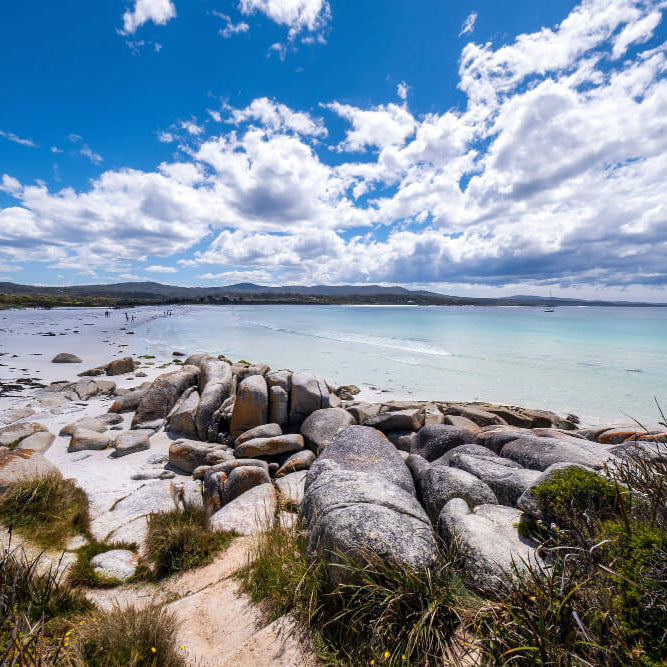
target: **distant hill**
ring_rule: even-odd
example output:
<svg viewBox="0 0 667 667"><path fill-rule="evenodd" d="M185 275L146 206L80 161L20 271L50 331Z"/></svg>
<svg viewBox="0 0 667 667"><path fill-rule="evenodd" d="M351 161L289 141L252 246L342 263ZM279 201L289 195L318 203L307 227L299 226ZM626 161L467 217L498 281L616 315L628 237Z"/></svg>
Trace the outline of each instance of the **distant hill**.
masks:
<svg viewBox="0 0 667 667"><path fill-rule="evenodd" d="M180 287L148 281L95 285L84 285L57 287L24 285L8 282L0 283L0 305L9 306L105 305L120 306L162 304L291 304L406 304L429 305L515 306L574 305L610 306L654 306L662 304L558 298L524 295L496 298L459 297L422 290L409 290L403 287L371 285L356 286L348 285L284 286L272 287L246 283L215 287Z"/></svg>

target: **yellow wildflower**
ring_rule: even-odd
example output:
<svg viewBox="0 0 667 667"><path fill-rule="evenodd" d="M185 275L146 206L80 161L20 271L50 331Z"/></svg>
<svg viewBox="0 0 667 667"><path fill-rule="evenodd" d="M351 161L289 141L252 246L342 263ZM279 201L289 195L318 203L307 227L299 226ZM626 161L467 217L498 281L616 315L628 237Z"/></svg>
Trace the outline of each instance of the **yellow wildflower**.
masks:
<svg viewBox="0 0 667 667"><path fill-rule="evenodd" d="M151 651L152 653L156 653L156 649L155 647L151 647Z"/></svg>

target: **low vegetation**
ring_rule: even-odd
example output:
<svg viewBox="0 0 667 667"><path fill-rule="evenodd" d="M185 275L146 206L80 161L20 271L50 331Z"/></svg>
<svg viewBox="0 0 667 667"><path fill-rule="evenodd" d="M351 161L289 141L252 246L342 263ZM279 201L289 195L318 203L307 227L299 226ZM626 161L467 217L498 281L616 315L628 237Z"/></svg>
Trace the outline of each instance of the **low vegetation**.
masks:
<svg viewBox="0 0 667 667"><path fill-rule="evenodd" d="M184 650L176 646L175 639L178 626L175 615L161 606L148 606L143 608L114 606L110 611L93 611L77 620L67 632L62 663L70 667L113 667L122 665L124 667L179 667L185 664Z"/></svg>
<svg viewBox="0 0 667 667"><path fill-rule="evenodd" d="M0 664L32 665L53 664L63 649L65 627L69 619L90 609L91 605L83 596L66 585L62 579L62 570L59 566L47 567L43 562L43 556L29 558L21 547L12 549L11 545L0 552Z"/></svg>
<svg viewBox="0 0 667 667"><path fill-rule="evenodd" d="M235 534L227 532L216 532L211 530L205 512L201 509L187 506L168 513L152 514L149 519L146 546L147 557L154 566L156 576L162 577L210 563L218 553L229 546Z"/></svg>
<svg viewBox="0 0 667 667"><path fill-rule="evenodd" d="M99 554L115 549L123 549L135 552L138 550L136 544L115 542L111 544L92 542L77 550L77 560L70 568L68 574L68 580L71 585L77 587L100 588L110 588L119 585L118 580L105 577L96 572L91 564L91 560ZM136 573L125 583L134 583L151 579L150 570L141 559Z"/></svg>
<svg viewBox="0 0 667 667"><path fill-rule="evenodd" d="M336 586L330 585L323 560L308 558L305 535L297 529L275 528L258 538L248 566L239 573L244 588L256 602L264 601L270 614L276 617L291 612L312 632L318 652L324 661L343 664L374 664L403 665L407 664L434 665L467 652L459 632L476 601L466 590L457 568L453 552L441 554L437 567L425 572L381 561L370 553L355 561L342 554L338 555L347 583Z"/></svg>
<svg viewBox="0 0 667 667"><path fill-rule="evenodd" d="M26 537L47 548L63 548L70 537L77 535L88 535L90 523L88 499L84 491L71 480L65 480L58 474L54 473L37 478L21 480L11 486L0 498L0 522L16 530Z"/></svg>
<svg viewBox="0 0 667 667"><path fill-rule="evenodd" d="M667 458L634 457L602 475L576 467L561 471L534 491L544 519L532 535L541 539L542 566L531 566L508 577L496 593L483 593L467 587L454 553L443 553L438 566L424 573L380 562L368 555L355 563L342 553L337 556L353 583L331 586L323 561L307 553L305 535L297 530L276 528L258 538L248 566L239 575L247 592L275 617L291 612L310 630L318 650L327 662L349 664L441 664L474 650L477 661L485 664L624 665L659 666L667 662Z"/></svg>
<svg viewBox="0 0 667 667"><path fill-rule="evenodd" d="M541 508L550 518L540 534L548 533L540 550L548 566L542 568L530 567L528 572L508 579L497 595L476 618L476 630L482 652L491 664L511 660L523 664L664 665L666 657L667 623L667 527L665 523L667 491L664 487L667 470L667 463L638 457L629 459L611 472L613 481L573 468L562 471L557 477L537 490Z"/></svg>

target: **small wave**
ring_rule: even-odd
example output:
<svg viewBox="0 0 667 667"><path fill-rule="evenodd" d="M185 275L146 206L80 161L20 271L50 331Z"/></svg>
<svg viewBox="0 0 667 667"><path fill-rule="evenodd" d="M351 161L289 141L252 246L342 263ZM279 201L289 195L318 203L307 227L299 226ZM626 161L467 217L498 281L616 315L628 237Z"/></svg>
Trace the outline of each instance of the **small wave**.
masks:
<svg viewBox="0 0 667 667"><path fill-rule="evenodd" d="M406 352L439 356L452 356L451 352L431 345L428 343L409 339L366 335L342 332L324 331L310 331L298 330L268 323L248 320L242 320L244 324L259 327L273 331L293 335L305 336L340 342L367 345Z"/></svg>

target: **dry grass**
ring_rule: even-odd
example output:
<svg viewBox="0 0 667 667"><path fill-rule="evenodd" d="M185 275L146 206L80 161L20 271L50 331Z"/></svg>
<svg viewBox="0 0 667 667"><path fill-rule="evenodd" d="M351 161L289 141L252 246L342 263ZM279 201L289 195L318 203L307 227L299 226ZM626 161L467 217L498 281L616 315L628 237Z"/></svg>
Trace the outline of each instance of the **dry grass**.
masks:
<svg viewBox="0 0 667 667"><path fill-rule="evenodd" d="M150 606L143 608L117 606L108 611L102 612L92 612L78 619L67 632L63 646L64 652L61 663L70 667L180 667L185 664L184 652L174 643L178 626L175 615L161 606Z"/></svg>

